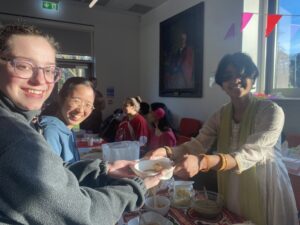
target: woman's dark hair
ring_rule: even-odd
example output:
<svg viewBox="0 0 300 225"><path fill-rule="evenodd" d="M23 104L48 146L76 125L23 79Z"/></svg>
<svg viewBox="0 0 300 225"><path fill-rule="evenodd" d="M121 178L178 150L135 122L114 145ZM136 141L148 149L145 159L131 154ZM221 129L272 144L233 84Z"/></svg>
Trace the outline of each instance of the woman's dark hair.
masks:
<svg viewBox="0 0 300 225"><path fill-rule="evenodd" d="M257 66L254 63L250 56L244 53L239 52L232 54L228 54L223 57L219 63L215 76L215 81L218 85L222 86L223 82L230 80L233 76L240 76L242 80L243 79L248 78L252 79L253 83L254 83L259 74ZM228 67L230 65L234 67L237 71L238 74L230 74L226 71Z"/></svg>
<svg viewBox="0 0 300 225"><path fill-rule="evenodd" d="M139 111L141 115L145 116L146 115L149 113L150 109L150 105L146 102L141 102L140 105L140 111Z"/></svg>
<svg viewBox="0 0 300 225"><path fill-rule="evenodd" d="M166 113L164 117L162 118L167 121L161 121L162 125L158 125L159 129L162 131L168 130L167 129L163 130L159 127L164 126L164 123L168 124L165 126L168 127L172 129L173 130L174 130L174 126L172 126L173 122L172 124L173 119L172 118L172 114L168 108L164 103L160 102L154 102L150 104L150 109L153 111L157 110L158 108L162 108L165 112Z"/></svg>
<svg viewBox="0 0 300 225"><path fill-rule="evenodd" d="M47 106L45 108L42 112L41 114L44 115L49 115L56 116L59 111L61 107L60 106L64 103L66 99L69 95L74 89L77 85L84 85L88 87L90 87L94 90L94 94L95 92L93 84L91 81L83 77L72 77L68 79L67 79L63 85L60 91L59 91L57 99L51 103Z"/></svg>
<svg viewBox="0 0 300 225"><path fill-rule="evenodd" d="M165 131L169 131L167 130L172 129L170 123L168 121L166 116L165 116L161 118L158 123L157 127L158 127L160 131L164 132Z"/></svg>

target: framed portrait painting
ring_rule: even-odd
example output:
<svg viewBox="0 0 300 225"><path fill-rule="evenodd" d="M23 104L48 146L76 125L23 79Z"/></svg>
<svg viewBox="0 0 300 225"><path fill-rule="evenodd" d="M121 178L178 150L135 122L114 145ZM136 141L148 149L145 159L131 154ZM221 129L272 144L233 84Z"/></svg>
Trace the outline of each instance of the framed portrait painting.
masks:
<svg viewBox="0 0 300 225"><path fill-rule="evenodd" d="M203 50L204 28L204 3L202 2L160 23L160 44L159 87L159 95L163 97L202 97L203 73Z"/></svg>

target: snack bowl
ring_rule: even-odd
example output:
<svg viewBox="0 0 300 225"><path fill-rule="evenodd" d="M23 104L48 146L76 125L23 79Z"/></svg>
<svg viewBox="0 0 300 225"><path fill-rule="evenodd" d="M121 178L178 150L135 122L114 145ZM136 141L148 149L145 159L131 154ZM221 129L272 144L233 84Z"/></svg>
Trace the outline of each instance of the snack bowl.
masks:
<svg viewBox="0 0 300 225"><path fill-rule="evenodd" d="M140 219L140 216L134 218L128 221L127 225L172 225L173 223L169 220L161 215L155 212L150 211L142 214L140 215L144 218Z"/></svg>
<svg viewBox="0 0 300 225"><path fill-rule="evenodd" d="M153 196L146 198L145 203L145 209L149 211L153 211L158 213L163 216L167 214L170 208L170 201L167 197L158 195L154 195L156 196ZM157 205L154 205L155 204Z"/></svg>
<svg viewBox="0 0 300 225"><path fill-rule="evenodd" d="M194 210L203 217L209 219L217 217L222 211L222 209L224 204L223 197L218 193L210 191L199 191L195 196L192 201L191 208Z"/></svg>
<svg viewBox="0 0 300 225"><path fill-rule="evenodd" d="M138 161L132 169L136 174L137 175L143 178L145 177L157 175L160 171L163 171L163 175L161 178L161 180L166 180L170 179L173 175L173 171L174 169L172 161L170 159L162 157L162 158L153 159L151 160L147 160L143 159Z"/></svg>

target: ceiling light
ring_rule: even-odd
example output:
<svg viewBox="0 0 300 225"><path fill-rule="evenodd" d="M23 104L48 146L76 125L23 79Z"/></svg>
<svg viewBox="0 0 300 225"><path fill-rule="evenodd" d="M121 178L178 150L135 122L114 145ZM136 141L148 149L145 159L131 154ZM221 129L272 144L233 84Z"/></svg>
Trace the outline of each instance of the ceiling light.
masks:
<svg viewBox="0 0 300 225"><path fill-rule="evenodd" d="M89 8L91 8L96 4L98 0L92 0L89 5Z"/></svg>

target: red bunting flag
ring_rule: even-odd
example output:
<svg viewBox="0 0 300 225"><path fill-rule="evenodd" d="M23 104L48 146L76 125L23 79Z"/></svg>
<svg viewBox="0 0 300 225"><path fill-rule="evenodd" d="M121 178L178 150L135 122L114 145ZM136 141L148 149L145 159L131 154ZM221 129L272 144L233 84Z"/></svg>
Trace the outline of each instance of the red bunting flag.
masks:
<svg viewBox="0 0 300 225"><path fill-rule="evenodd" d="M268 14L267 21L267 25L265 35L267 38L273 30L275 26L279 21L281 19L282 15L276 14L270 14L269 16Z"/></svg>
<svg viewBox="0 0 300 225"><path fill-rule="evenodd" d="M251 19L253 15L253 13L243 13L242 16L241 26L240 31L242 32L247 25Z"/></svg>

